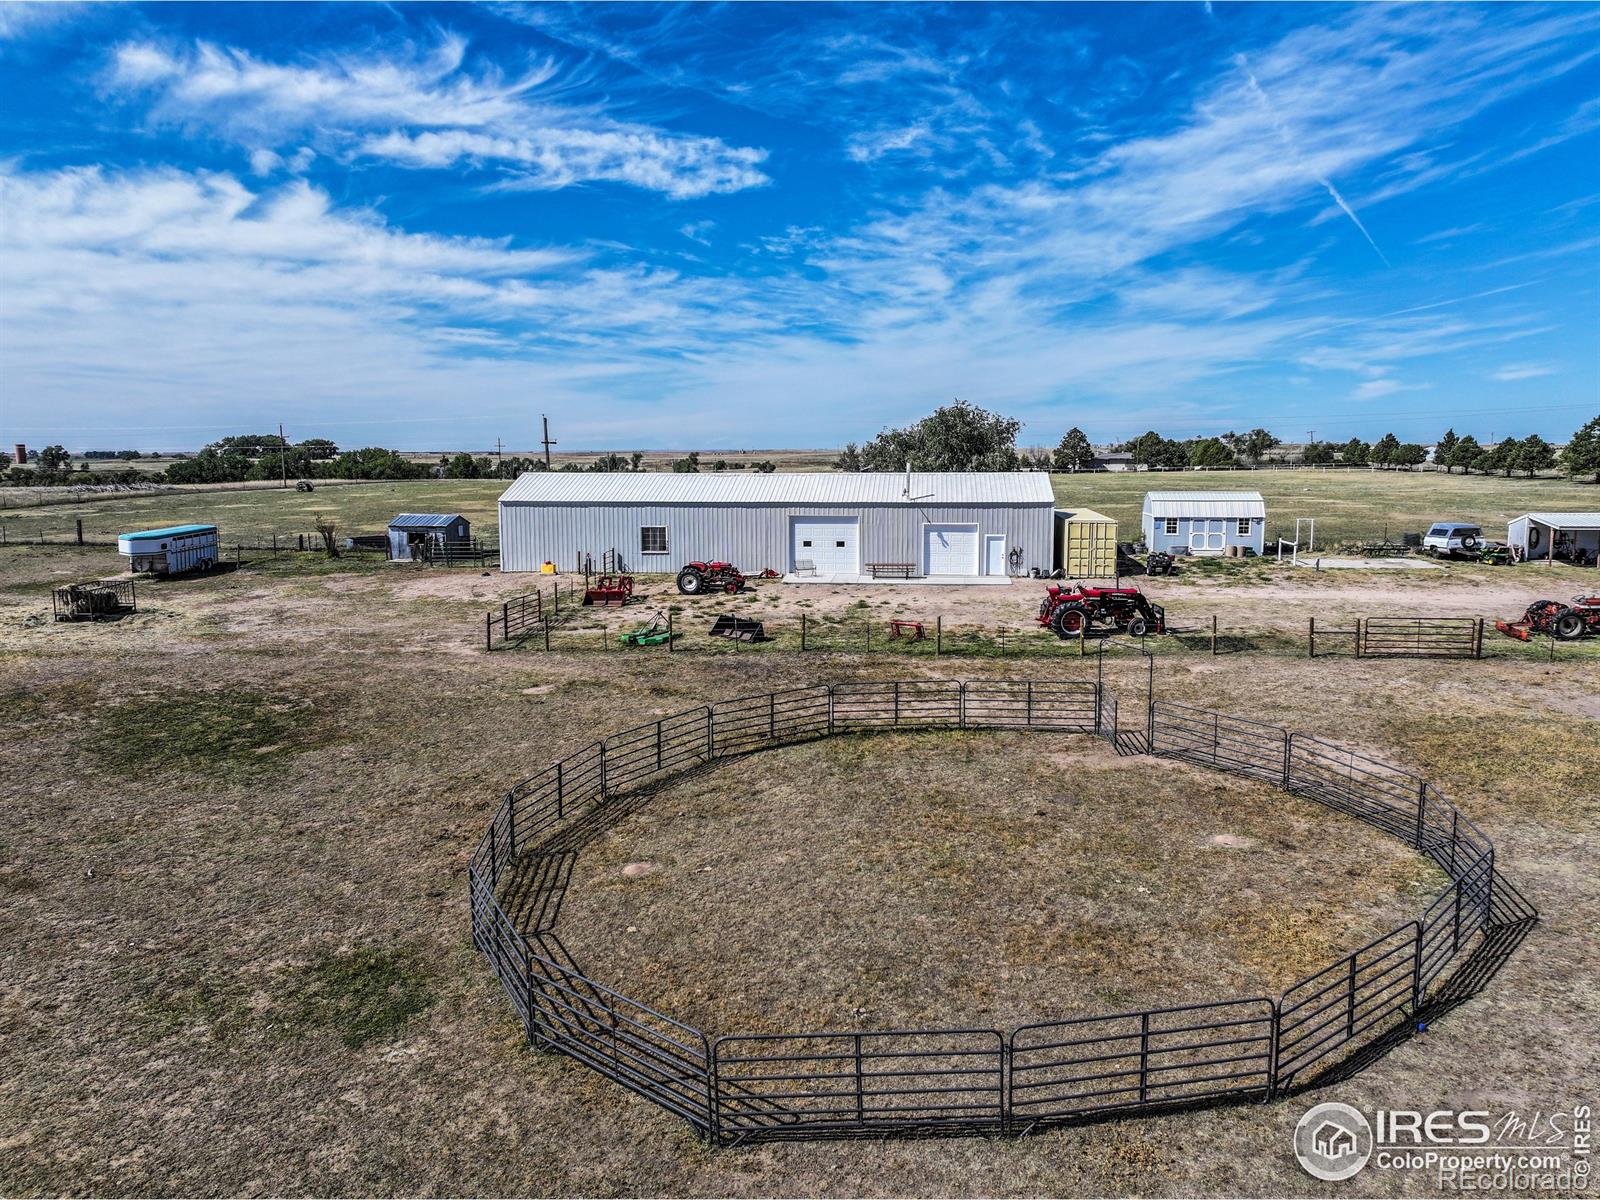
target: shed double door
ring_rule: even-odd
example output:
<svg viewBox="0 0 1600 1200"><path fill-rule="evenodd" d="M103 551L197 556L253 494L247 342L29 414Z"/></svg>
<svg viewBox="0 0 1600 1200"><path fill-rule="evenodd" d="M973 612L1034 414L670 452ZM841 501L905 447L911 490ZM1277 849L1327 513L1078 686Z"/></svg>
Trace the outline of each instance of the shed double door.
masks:
<svg viewBox="0 0 1600 1200"><path fill-rule="evenodd" d="M1197 519L1190 522L1189 545L1191 553L1200 554L1220 554L1226 550L1226 521L1222 519Z"/></svg>

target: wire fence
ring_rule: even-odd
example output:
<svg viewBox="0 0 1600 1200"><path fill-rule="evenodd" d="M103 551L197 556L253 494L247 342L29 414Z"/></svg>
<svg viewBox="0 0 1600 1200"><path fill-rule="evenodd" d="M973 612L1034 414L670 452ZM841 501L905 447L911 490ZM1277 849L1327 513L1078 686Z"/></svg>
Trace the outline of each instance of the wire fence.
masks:
<svg viewBox="0 0 1600 1200"><path fill-rule="evenodd" d="M508 791L467 866L472 938L505 990L534 1047L568 1055L683 1119L711 1143L921 1132L1023 1133L1044 1125L1283 1095L1302 1079L1424 1015L1447 969L1492 929L1530 924L1538 913L1496 869L1493 845L1479 829L1422 778L1355 751L1269 724L1165 701L1148 700L1146 744L1152 753L1258 779L1357 818L1405 842L1437 864L1451 881L1420 915L1292 985L1284 993L1027 1024L1010 1032L974 1028L732 1033L715 1038L583 974L552 929L571 858L582 843L662 785L726 758L830 736L886 730L1041 730L1118 737L1116 701L1098 681L984 681L906 680L819 685L744 697L667 716L592 742Z"/></svg>

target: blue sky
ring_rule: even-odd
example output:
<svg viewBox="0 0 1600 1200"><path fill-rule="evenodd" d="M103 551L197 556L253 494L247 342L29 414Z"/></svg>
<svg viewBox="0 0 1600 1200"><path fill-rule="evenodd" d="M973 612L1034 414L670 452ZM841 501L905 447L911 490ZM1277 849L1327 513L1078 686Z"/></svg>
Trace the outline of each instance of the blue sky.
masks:
<svg viewBox="0 0 1600 1200"><path fill-rule="evenodd" d="M1562 437L1600 409L1600 6L1284 5L1182 4L1060 6L0 5L0 441L177 448L285 422L291 435L412 448L530 446L546 411L564 447L834 447L959 398L1024 419L1024 443L1051 444L1073 423L1103 441L1154 428L1176 436L1266 425L1288 439L1465 432Z"/></svg>

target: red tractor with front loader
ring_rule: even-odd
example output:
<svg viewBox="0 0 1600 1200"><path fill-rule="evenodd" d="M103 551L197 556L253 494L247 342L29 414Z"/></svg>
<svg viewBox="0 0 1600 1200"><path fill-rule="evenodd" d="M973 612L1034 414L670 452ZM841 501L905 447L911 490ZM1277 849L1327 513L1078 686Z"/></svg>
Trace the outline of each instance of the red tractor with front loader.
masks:
<svg viewBox="0 0 1600 1200"><path fill-rule="evenodd" d="M1135 587L1098 587L1049 585L1036 619L1063 639L1078 638L1100 626L1135 637L1166 632L1164 609L1150 600Z"/></svg>

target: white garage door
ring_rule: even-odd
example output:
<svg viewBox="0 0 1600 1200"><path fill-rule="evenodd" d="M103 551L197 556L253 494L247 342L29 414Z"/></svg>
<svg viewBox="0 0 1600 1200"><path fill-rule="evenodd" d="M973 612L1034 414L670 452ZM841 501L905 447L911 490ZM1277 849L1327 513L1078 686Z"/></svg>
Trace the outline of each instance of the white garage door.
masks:
<svg viewBox="0 0 1600 1200"><path fill-rule="evenodd" d="M856 518L794 518L792 529L791 569L798 569L799 564L810 562L819 574L858 574L860 570L858 545L859 524Z"/></svg>
<svg viewBox="0 0 1600 1200"><path fill-rule="evenodd" d="M930 575L974 575L978 573L978 526L974 524L927 524L924 528L924 573Z"/></svg>

